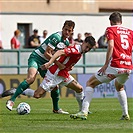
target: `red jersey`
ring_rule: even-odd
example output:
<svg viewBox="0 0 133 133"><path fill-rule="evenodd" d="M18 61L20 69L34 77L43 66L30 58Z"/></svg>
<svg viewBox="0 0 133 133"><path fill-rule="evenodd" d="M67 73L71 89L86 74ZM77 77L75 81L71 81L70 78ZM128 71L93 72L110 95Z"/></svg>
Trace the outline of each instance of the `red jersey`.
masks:
<svg viewBox="0 0 133 133"><path fill-rule="evenodd" d="M15 37L14 36L11 40L11 45L14 44L14 48L16 49L19 49L20 48L20 44L19 40Z"/></svg>
<svg viewBox="0 0 133 133"><path fill-rule="evenodd" d="M73 66L78 62L82 55L81 54L81 45L73 45L75 46L70 46L64 49L65 55L64 57L64 55L60 57L58 61L66 66L65 69L60 70L56 64L52 65L49 69L49 71L53 74L57 73L58 76L63 76L61 77L68 78L69 76L69 72L67 71L70 71Z"/></svg>
<svg viewBox="0 0 133 133"><path fill-rule="evenodd" d="M106 35L108 40L114 40L114 47L112 55L111 64L109 64L113 67L119 68L132 69L132 54L133 38L133 31L127 28L125 28L119 25L115 25L115 26L108 27L106 30Z"/></svg>

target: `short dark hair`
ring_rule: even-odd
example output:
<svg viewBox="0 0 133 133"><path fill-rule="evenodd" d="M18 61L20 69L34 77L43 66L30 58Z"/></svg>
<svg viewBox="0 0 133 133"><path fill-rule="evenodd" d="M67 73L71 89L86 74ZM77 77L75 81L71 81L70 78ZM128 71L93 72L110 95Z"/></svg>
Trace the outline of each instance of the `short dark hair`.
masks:
<svg viewBox="0 0 133 133"><path fill-rule="evenodd" d="M34 33L38 33L38 30L36 29L33 30Z"/></svg>
<svg viewBox="0 0 133 133"><path fill-rule="evenodd" d="M75 24L76 23L71 20L66 20L63 26L63 29L67 24L69 27L73 27L74 30L75 25Z"/></svg>
<svg viewBox="0 0 133 133"><path fill-rule="evenodd" d="M92 47L96 45L96 42L94 37L93 36L89 36L87 37L86 37L84 41L92 46Z"/></svg>
<svg viewBox="0 0 133 133"><path fill-rule="evenodd" d="M122 14L121 16L120 12L116 11L114 12L110 15L109 20L113 22L114 24L118 22L121 22L122 24Z"/></svg>

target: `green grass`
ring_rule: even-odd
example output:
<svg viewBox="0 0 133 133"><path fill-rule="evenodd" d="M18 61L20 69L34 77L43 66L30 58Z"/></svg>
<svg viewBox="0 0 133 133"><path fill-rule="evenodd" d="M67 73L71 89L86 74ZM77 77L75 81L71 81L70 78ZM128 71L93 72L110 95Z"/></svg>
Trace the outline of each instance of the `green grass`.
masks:
<svg viewBox="0 0 133 133"><path fill-rule="evenodd" d="M109 98L93 99L92 102L90 110L94 113L89 115L87 120L79 120L81 119L74 120L69 117L69 115L56 114L52 113L52 104L51 99L47 99L45 98L37 100L37 99L26 98L24 99L17 99L15 103L15 107L21 102L25 101L26 102L30 104L31 108L32 109L30 114L28 115L18 115L15 110L11 111L9 111L5 108L5 104L7 99L0 99L0 133L53 133L133 133L133 114L132 116L133 110L133 99L128 99L129 108L129 112L131 119L130 121L124 121L118 119L121 117L121 108L116 98ZM65 110L70 112L71 113L77 113L78 107L77 103L75 99L76 98L61 98L60 103L60 107Z"/></svg>

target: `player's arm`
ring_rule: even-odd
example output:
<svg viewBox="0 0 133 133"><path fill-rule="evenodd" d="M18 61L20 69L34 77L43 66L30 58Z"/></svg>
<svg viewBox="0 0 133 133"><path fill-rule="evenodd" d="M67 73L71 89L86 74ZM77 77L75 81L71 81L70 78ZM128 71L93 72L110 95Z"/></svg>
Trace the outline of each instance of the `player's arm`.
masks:
<svg viewBox="0 0 133 133"><path fill-rule="evenodd" d="M112 56L114 45L114 40L109 40L108 43L108 45L106 57L105 65L108 65Z"/></svg>
<svg viewBox="0 0 133 133"><path fill-rule="evenodd" d="M44 55L49 61L53 56L53 52L54 54L53 48L52 48L49 46L48 45L45 51ZM62 68L63 70L65 66L59 62L58 62L55 58L54 63L56 63L61 71ZM41 69L42 67L42 69L46 69L45 66L46 65L42 65Z"/></svg>
<svg viewBox="0 0 133 133"><path fill-rule="evenodd" d="M44 55L49 61L51 59L53 51L53 50L54 49L49 46L48 45L44 53Z"/></svg>
<svg viewBox="0 0 133 133"><path fill-rule="evenodd" d="M48 60L50 61L44 64L46 70L47 69L48 69L51 64L56 61L56 59L62 55L66 55L65 54L64 50L59 50L50 58L52 59Z"/></svg>

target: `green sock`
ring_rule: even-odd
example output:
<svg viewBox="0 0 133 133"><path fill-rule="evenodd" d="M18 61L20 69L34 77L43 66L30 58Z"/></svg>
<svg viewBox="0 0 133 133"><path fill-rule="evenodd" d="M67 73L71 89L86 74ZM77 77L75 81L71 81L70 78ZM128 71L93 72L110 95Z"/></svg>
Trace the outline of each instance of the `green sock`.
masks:
<svg viewBox="0 0 133 133"><path fill-rule="evenodd" d="M53 110L59 110L59 108L58 104L60 92L58 88L57 90L55 90L51 91L51 96L53 104Z"/></svg>
<svg viewBox="0 0 133 133"><path fill-rule="evenodd" d="M10 100L15 101L17 97L18 96L25 90L29 87L29 84L24 80L18 87L16 90L15 94L10 98L12 99Z"/></svg>

